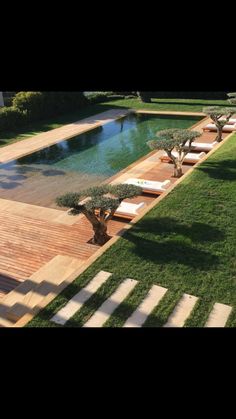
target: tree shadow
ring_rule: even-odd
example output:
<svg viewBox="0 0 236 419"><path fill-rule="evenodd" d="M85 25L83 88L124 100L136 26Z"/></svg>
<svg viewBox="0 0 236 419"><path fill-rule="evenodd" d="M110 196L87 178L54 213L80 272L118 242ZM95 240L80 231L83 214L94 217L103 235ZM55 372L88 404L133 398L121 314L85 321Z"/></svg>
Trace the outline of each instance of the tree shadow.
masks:
<svg viewBox="0 0 236 419"><path fill-rule="evenodd" d="M224 237L224 233L218 229L203 223L194 222L190 225L185 223L178 223L175 219L167 217L163 217L157 219L151 218L142 221L134 226L124 234L123 238L128 241L132 242L135 246L131 251L141 258L148 260L156 264L171 263L178 263L184 265L190 266L195 269L205 270L215 266L218 262L218 257L205 250L199 248L199 245L209 242L220 242Z"/></svg>
<svg viewBox="0 0 236 419"><path fill-rule="evenodd" d="M42 173L44 176L49 176L47 177L54 176L61 176L65 175L65 172L61 170L55 169L50 169L46 170L43 170Z"/></svg>
<svg viewBox="0 0 236 419"><path fill-rule="evenodd" d="M212 103L207 104L201 101L201 98L198 102L198 99L191 99L196 101L195 103L172 101L167 101L165 100L164 102L160 100L156 100L153 97L151 103L155 104L159 104L161 105L165 104L176 105L184 105L192 107L199 106L204 106L202 107L209 106L216 106L216 105L213 99ZM226 102L224 105L224 107L231 107L233 106ZM225 100L223 99L217 99L220 100ZM181 100L180 98L179 100ZM189 100L191 100L190 98Z"/></svg>
<svg viewBox="0 0 236 419"><path fill-rule="evenodd" d="M21 185L20 183L16 182L2 182L1 180L0 185L0 187L3 189L13 189Z"/></svg>
<svg viewBox="0 0 236 419"><path fill-rule="evenodd" d="M206 173L211 177L215 179L222 180L236 180L236 158L235 160L231 159L225 159L227 160L213 161L206 161L195 169L201 171L202 171Z"/></svg>

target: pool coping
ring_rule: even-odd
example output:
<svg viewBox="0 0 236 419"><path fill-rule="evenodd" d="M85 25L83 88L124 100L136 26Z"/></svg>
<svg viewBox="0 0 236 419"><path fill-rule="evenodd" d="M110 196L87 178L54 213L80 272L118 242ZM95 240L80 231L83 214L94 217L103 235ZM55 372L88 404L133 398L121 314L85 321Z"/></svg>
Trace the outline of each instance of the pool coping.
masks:
<svg viewBox="0 0 236 419"><path fill-rule="evenodd" d="M201 164L226 143L236 132L233 132L228 135L218 144L210 151L188 171L171 186L160 196L153 200L153 202L145 207L132 221L125 225L121 232L117 234L103 246L94 253L87 261L83 262L79 268L64 282L58 287L57 294L51 295L46 296L44 300L37 306L37 311L33 313L26 313L23 317L10 327L24 327L28 322L32 320L35 315L49 304L53 300L69 285L80 275L84 272L101 256L114 244L125 234L125 232L138 222L167 196L173 191L173 189L186 179L190 175L192 174L196 167L197 167Z"/></svg>

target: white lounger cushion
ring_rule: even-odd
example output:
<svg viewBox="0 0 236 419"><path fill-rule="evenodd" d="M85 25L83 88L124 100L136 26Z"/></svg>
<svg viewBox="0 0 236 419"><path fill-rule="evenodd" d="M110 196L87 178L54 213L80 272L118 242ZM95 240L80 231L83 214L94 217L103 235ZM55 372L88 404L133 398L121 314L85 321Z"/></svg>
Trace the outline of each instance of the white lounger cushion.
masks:
<svg viewBox="0 0 236 419"><path fill-rule="evenodd" d="M223 128L223 131L227 131L230 132L236 130L236 124L227 124L229 125L225 125ZM214 124L208 124L204 127L207 129L216 131L216 125Z"/></svg>
<svg viewBox="0 0 236 419"><path fill-rule="evenodd" d="M118 208L117 207L116 213L125 214L136 215L138 214L137 211L146 205L144 204L146 203L142 202L138 204L123 202L122 202Z"/></svg>
<svg viewBox="0 0 236 419"><path fill-rule="evenodd" d="M230 118L227 124L236 124L236 118ZM226 117L221 117L220 120L224 120L225 118Z"/></svg>
<svg viewBox="0 0 236 419"><path fill-rule="evenodd" d="M163 191L165 190L164 186L166 186L170 184L170 180L167 180L163 182L153 181L146 180L144 179L135 178L131 178L124 182L126 184L133 184L131 185L139 186L146 190Z"/></svg>
<svg viewBox="0 0 236 419"><path fill-rule="evenodd" d="M217 143L215 140L213 143L204 143L196 142L192 142L191 147L194 149L199 149L203 150L201 149L208 151L212 150ZM190 142L186 142L186 147L188 147L189 143Z"/></svg>
<svg viewBox="0 0 236 419"><path fill-rule="evenodd" d="M190 161L195 160L197 161L206 155L205 151L200 153L189 153L185 156L184 161L187 160L185 161L192 160ZM178 157L179 154L178 153L174 151L174 152L171 153L176 157ZM165 153L166 155L168 154L166 153Z"/></svg>

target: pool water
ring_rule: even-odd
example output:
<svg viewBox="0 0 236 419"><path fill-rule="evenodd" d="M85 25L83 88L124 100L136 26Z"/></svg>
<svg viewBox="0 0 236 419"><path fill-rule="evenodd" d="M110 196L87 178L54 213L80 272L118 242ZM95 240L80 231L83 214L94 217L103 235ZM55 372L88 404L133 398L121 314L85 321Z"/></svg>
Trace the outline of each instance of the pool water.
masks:
<svg viewBox="0 0 236 419"><path fill-rule="evenodd" d="M79 191L98 184L117 173L146 154L150 152L146 142L154 138L157 131L169 128L189 128L202 118L200 117L176 116L159 116L147 114L130 114L125 117L99 127L71 139L67 140L8 163L0 165L0 197L42 206L55 207L55 199L58 195L71 191Z"/></svg>

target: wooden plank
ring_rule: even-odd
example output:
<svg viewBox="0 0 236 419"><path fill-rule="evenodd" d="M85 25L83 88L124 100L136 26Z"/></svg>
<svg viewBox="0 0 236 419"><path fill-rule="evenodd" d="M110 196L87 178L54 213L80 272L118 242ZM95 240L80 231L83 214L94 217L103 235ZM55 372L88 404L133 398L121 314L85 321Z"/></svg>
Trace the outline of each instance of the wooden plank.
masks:
<svg viewBox="0 0 236 419"><path fill-rule="evenodd" d="M60 283L66 280L83 262L83 261L71 257L58 255L52 260L33 275L30 282L22 284L22 288L24 289L24 294L20 293L15 290L14 295L8 297L8 302L11 301L12 306L7 310L6 314L7 320L16 321L21 317L28 312L43 299L46 295L55 290L55 286L60 285ZM27 284L28 286L28 293L27 290ZM14 300L16 304L13 304Z"/></svg>

